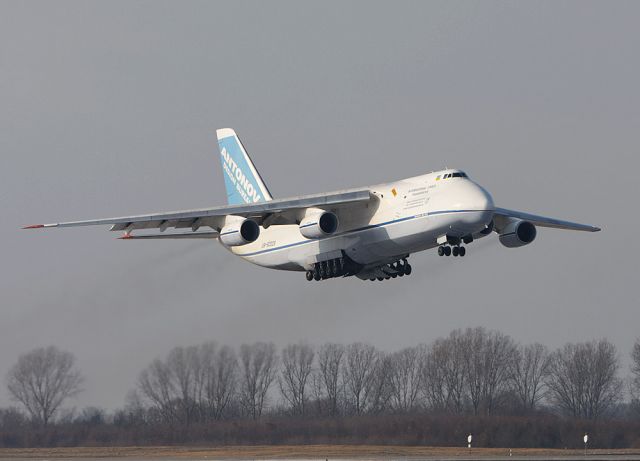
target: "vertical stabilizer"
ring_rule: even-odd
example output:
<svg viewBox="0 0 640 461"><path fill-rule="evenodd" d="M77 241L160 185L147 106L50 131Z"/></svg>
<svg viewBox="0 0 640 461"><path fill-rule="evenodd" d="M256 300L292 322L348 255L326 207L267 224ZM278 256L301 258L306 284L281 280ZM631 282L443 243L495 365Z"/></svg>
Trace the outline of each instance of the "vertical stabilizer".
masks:
<svg viewBox="0 0 640 461"><path fill-rule="evenodd" d="M252 203L272 200L272 197L268 189L243 146L234 130L229 128L225 128L217 130L217 136L220 152L220 156L226 188L228 204L233 205L239 204Z"/></svg>

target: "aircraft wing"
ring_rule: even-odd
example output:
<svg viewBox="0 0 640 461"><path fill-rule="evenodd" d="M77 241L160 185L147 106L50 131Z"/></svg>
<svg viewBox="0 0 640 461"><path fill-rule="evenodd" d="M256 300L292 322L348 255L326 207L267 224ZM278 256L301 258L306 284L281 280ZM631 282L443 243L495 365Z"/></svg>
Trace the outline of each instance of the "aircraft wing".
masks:
<svg viewBox="0 0 640 461"><path fill-rule="evenodd" d="M241 216L253 219L259 224L266 226L273 224L295 224L300 211L311 207L336 210L344 207L370 201L371 197L368 189L353 189L329 193L309 195L247 204L222 206L218 207L131 216L100 219L31 225L22 228L26 229L81 226L98 225L111 225L110 231L123 231L128 234L131 230L142 229L158 229L162 232L168 228L190 228L194 233L201 227L208 226L215 230L223 226L225 217L229 215Z"/></svg>
<svg viewBox="0 0 640 461"><path fill-rule="evenodd" d="M501 222L509 218L514 218L524 220L530 222L536 226L543 227L592 232L597 232L601 230L600 228L589 225L577 223L541 216L518 211L495 207L494 220L499 227L504 227Z"/></svg>

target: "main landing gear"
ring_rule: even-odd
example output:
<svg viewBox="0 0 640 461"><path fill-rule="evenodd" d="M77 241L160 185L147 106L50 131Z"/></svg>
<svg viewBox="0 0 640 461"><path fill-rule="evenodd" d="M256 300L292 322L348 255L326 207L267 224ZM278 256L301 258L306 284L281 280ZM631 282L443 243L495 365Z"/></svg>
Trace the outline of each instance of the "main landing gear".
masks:
<svg viewBox="0 0 640 461"><path fill-rule="evenodd" d="M379 280L377 281L388 280L391 278L402 277L406 275L408 276L412 273L412 269L411 265L407 262L406 257L393 263L382 266L378 269L383 274L377 277L373 277L368 280L372 281Z"/></svg>
<svg viewBox="0 0 640 461"><path fill-rule="evenodd" d="M331 260L318 262L313 265L313 269L306 271L306 279L309 281L315 280L317 281L326 279L354 275L363 267L351 259L343 251L343 256Z"/></svg>
<svg viewBox="0 0 640 461"><path fill-rule="evenodd" d="M452 255L455 257L459 256L464 257L466 253L465 247L458 245L451 247L447 245L442 245L438 247L438 256L448 256Z"/></svg>

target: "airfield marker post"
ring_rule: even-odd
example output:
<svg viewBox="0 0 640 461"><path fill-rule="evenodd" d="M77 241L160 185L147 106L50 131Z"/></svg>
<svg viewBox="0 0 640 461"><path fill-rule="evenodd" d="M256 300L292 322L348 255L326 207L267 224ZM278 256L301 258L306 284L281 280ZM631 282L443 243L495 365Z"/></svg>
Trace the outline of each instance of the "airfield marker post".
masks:
<svg viewBox="0 0 640 461"><path fill-rule="evenodd" d="M585 434L583 438L584 444L584 455L587 456L587 450L588 438L588 434Z"/></svg>

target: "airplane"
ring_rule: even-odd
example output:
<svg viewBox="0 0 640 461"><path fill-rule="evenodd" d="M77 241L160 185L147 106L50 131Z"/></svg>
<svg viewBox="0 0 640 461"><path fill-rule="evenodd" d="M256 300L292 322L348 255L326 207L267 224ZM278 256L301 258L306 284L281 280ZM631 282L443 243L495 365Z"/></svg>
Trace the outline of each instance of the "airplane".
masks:
<svg viewBox="0 0 640 461"><path fill-rule="evenodd" d="M230 252L254 264L273 269L304 272L308 281L354 276L363 280L387 280L411 274L412 268L407 259L411 254L435 248L440 256L465 257L467 244L496 232L501 244L508 248L522 247L535 241L538 227L594 232L601 230L597 227L496 207L489 192L458 169L447 169L379 185L279 199L273 197L234 130L227 128L216 130L228 202L226 206L132 216L25 226L26 229L100 225L111 225L110 230L122 232L121 240L166 239L216 239ZM170 228L187 231L165 232Z"/></svg>

